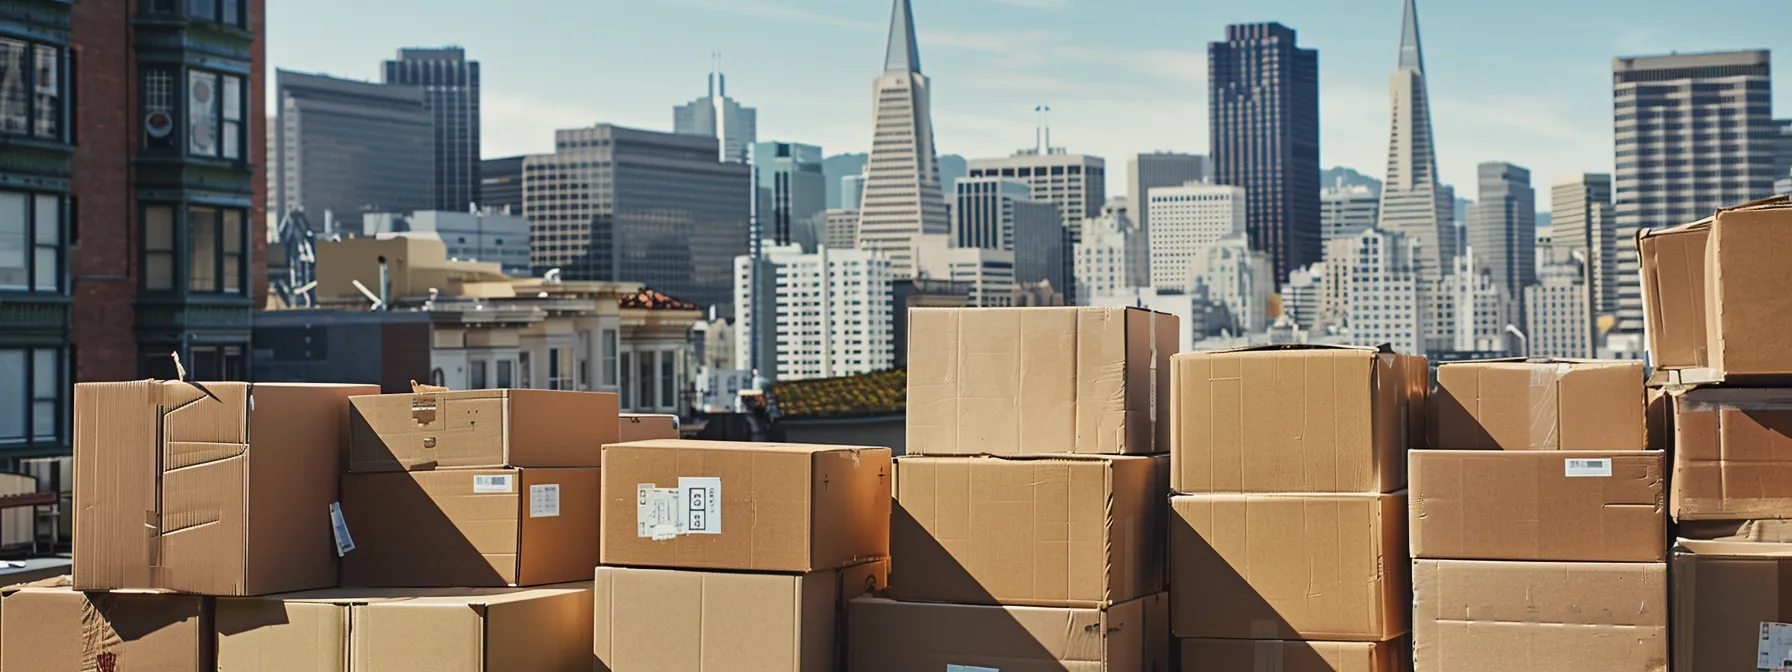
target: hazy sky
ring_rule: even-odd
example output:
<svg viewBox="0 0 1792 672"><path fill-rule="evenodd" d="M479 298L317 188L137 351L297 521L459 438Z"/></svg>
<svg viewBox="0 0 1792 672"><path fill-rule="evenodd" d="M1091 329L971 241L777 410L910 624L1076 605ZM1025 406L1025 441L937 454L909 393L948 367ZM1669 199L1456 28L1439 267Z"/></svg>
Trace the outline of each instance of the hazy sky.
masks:
<svg viewBox="0 0 1792 672"><path fill-rule="evenodd" d="M711 52L722 52L730 95L759 110L759 138L820 144L829 155L869 148L872 82L882 65L890 4L889 0L340 0L268 0L268 56L273 67L371 79L398 47L456 44L482 63L485 156L552 151L553 130L605 122L670 131L672 106L703 95ZM1111 193L1123 192L1125 157L1156 149L1207 152L1206 49L1228 23L1278 21L1298 30L1301 45L1321 52L1322 161L1379 176L1385 171L1389 84L1399 38L1400 0L913 0L924 72L933 79L935 132L941 153L997 157L1033 143L1034 106L1051 105L1054 144L1109 159ZM1792 0L1419 0L1442 178L1472 199L1475 164L1500 159L1531 168L1538 191L1563 174L1610 171L1612 163L1610 68L1614 56L1737 48L1775 49L1777 117L1792 115Z"/></svg>

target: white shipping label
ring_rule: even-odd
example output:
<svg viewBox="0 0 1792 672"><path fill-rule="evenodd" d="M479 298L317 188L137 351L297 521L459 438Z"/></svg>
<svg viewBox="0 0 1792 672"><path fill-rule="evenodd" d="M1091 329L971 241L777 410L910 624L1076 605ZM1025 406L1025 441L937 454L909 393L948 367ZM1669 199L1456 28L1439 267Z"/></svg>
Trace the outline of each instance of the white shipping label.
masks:
<svg viewBox="0 0 1792 672"><path fill-rule="evenodd" d="M722 534L721 487L720 479L716 477L680 477L679 482L679 489L683 494L682 500L683 528L679 533L686 534Z"/></svg>
<svg viewBox="0 0 1792 672"><path fill-rule="evenodd" d="M945 668L945 672L1000 672L999 668L995 668L976 666L969 666L948 664Z"/></svg>
<svg viewBox="0 0 1792 672"><path fill-rule="evenodd" d="M531 485L529 491L529 517L533 518L544 517L556 517L560 515L560 484L543 484L541 485Z"/></svg>
<svg viewBox="0 0 1792 672"><path fill-rule="evenodd" d="M1585 477L1612 477L1612 460L1608 458L1590 459L1565 459L1565 476L1570 478Z"/></svg>
<svg viewBox="0 0 1792 672"><path fill-rule="evenodd" d="M329 509L336 551L337 555L341 557L354 550L355 545L347 529L341 510L340 504L334 502L329 505Z"/></svg>
<svg viewBox="0 0 1792 672"><path fill-rule="evenodd" d="M1760 639L1758 647L1758 671L1763 672L1786 672L1792 669L1792 625L1763 622L1760 626Z"/></svg>
<svg viewBox="0 0 1792 672"><path fill-rule="evenodd" d="M638 484L637 511L638 537L659 541L673 538L677 535L680 522L679 506L681 498L679 490L675 488L658 488L653 484Z"/></svg>
<svg viewBox="0 0 1792 672"><path fill-rule="evenodd" d="M509 493L514 492L511 475L474 475L473 493Z"/></svg>

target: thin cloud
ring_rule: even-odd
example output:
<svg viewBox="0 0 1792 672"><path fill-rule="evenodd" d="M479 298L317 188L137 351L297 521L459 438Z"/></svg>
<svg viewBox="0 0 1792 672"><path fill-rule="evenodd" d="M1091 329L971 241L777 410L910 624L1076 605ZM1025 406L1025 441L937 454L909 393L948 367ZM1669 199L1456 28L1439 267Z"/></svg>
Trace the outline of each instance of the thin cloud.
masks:
<svg viewBox="0 0 1792 672"><path fill-rule="evenodd" d="M795 21L867 31L880 31L886 28L881 25L842 17L827 13L761 0L677 0L682 4L697 8L751 17Z"/></svg>
<svg viewBox="0 0 1792 672"><path fill-rule="evenodd" d="M1060 11L1069 6L1069 0L990 0L997 4L1036 10L1051 11Z"/></svg>

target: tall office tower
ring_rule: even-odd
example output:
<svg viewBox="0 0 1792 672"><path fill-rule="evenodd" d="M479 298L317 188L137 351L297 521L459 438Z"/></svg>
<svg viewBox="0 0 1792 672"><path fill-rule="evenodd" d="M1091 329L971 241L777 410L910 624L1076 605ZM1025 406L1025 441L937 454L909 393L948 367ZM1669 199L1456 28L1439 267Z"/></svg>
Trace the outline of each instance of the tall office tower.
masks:
<svg viewBox="0 0 1792 672"><path fill-rule="evenodd" d="M1378 226L1388 231L1402 233L1416 250L1415 271L1421 279L1435 283L1452 265L1451 260L1458 251L1454 221L1454 194L1444 192L1437 180L1437 166L1415 0L1406 0L1397 68L1390 80L1391 107L1392 113L1386 179L1382 191Z"/></svg>
<svg viewBox="0 0 1792 672"><path fill-rule="evenodd" d="M1192 275L1194 279L1193 294L1225 308L1228 318L1224 329L1234 336L1259 333L1266 330L1270 321L1268 314L1270 297L1277 290L1273 278L1273 260L1267 252L1253 249L1247 236L1243 231L1230 234L1202 248L1194 260Z"/></svg>
<svg viewBox="0 0 1792 672"><path fill-rule="evenodd" d="M860 205L859 246L889 258L898 280L915 277L914 253L918 236L949 233L950 226L931 124L930 81L922 72L909 0L894 0L884 71L874 82L874 136L865 174L863 193Z"/></svg>
<svg viewBox="0 0 1792 672"><path fill-rule="evenodd" d="M1191 184L1178 187L1161 187L1150 190L1148 208L1155 225L1149 236L1149 252L1151 285L1163 291L1190 291L1195 279L1196 259L1206 247L1229 235L1246 231L1246 192L1240 187L1206 184Z"/></svg>
<svg viewBox="0 0 1792 672"><path fill-rule="evenodd" d="M969 178L1003 178L1019 180L1029 185L1034 199L1051 203L1057 207L1067 236L1066 249L1073 249L1081 239L1081 229L1083 221L1102 210L1106 200L1105 161L1099 157L1067 153L1062 149L1043 145L1021 151L1007 158L973 159L967 162ZM1064 287L1066 303L1076 303L1078 293L1074 287ZM1074 276L1070 258L1066 256L1064 272L1067 278Z"/></svg>
<svg viewBox="0 0 1792 672"><path fill-rule="evenodd" d="M302 208L314 223L321 223L327 211L357 229L362 212L407 212L435 208L435 121L427 106L422 86L387 85L279 70L276 75L279 106L277 155L270 162L280 172L276 202L282 212Z"/></svg>
<svg viewBox="0 0 1792 672"><path fill-rule="evenodd" d="M954 247L950 234L929 234L918 237L911 255L916 265L915 282L927 281L965 287L967 305L979 307L1009 307L1015 304L1015 254L1009 251L974 247Z"/></svg>
<svg viewBox="0 0 1792 672"><path fill-rule="evenodd" d="M1590 293L1590 320L1614 314L1618 304L1618 288L1623 280L1619 275L1617 259L1620 248L1631 245L1632 241L1617 239L1615 214L1612 198L1612 177L1608 174L1583 174L1551 186L1551 245L1571 258L1577 250L1582 256Z"/></svg>
<svg viewBox="0 0 1792 672"><path fill-rule="evenodd" d="M751 159L757 174L759 219L766 245L798 245L806 252L813 252L827 242L826 179L823 173L822 148L811 145L781 142L764 142L753 145Z"/></svg>
<svg viewBox="0 0 1792 672"><path fill-rule="evenodd" d="M832 249L854 249L858 247L857 241L859 218L859 212L855 210L834 209L826 211L826 246Z"/></svg>
<svg viewBox="0 0 1792 672"><path fill-rule="evenodd" d="M1631 241L1639 229L1669 227L1706 217L1716 210L1768 195L1773 189L1774 148L1769 51L1761 50L1616 59L1613 66L1616 176L1614 180L1615 232L1618 241ZM1637 253L1633 245L1620 244L1617 257L1621 281L1618 288L1617 332L1640 335L1643 329L1643 306Z"/></svg>
<svg viewBox="0 0 1792 672"><path fill-rule="evenodd" d="M1014 278L1016 285L1046 281L1060 293L1070 284L1065 261L1067 236L1055 206L1050 203L1034 200L1026 184L1012 179L975 177L957 180L952 235L954 246L1004 250L1014 253Z"/></svg>
<svg viewBox="0 0 1792 672"><path fill-rule="evenodd" d="M1327 274L1337 273L1331 282L1343 304L1340 308L1349 327L1351 342L1358 345L1390 344L1399 353L1421 353L1419 314L1420 294L1413 247L1403 234L1371 228L1351 236L1334 239L1327 244Z"/></svg>
<svg viewBox="0 0 1792 672"><path fill-rule="evenodd" d="M1792 177L1792 119L1774 120L1776 144L1774 177L1778 179Z"/></svg>
<svg viewBox="0 0 1792 672"><path fill-rule="evenodd" d="M1782 195L1792 195L1792 175L1788 175L1787 177L1777 180L1774 187L1774 193Z"/></svg>
<svg viewBox="0 0 1792 672"><path fill-rule="evenodd" d="M1158 187L1174 187L1193 182L1202 182L1205 177L1205 158L1199 155L1164 152L1156 152L1137 155L1128 161L1128 190L1126 196L1133 203L1143 204L1147 202L1149 190ZM1138 230L1148 235L1149 229L1148 211L1140 207L1139 212L1131 214Z"/></svg>
<svg viewBox="0 0 1792 672"><path fill-rule="evenodd" d="M1362 185L1340 185L1323 189L1321 193L1321 204L1322 240L1327 241L1340 237L1352 236L1364 229L1376 227L1381 197L1370 187Z"/></svg>
<svg viewBox="0 0 1792 672"><path fill-rule="evenodd" d="M1474 205L1467 233L1477 263L1487 271L1508 297L1523 297L1523 287L1535 283L1536 221L1535 194L1530 182L1530 170L1509 163L1489 162L1478 165L1479 199Z"/></svg>
<svg viewBox="0 0 1792 672"><path fill-rule="evenodd" d="M1248 203L1247 228L1253 247L1271 254L1277 283L1286 279L1290 271L1321 260L1319 81L1317 51L1296 46L1296 31L1276 23L1227 26L1225 41L1210 43L1208 50L1210 131L1214 183L1245 188Z"/></svg>
<svg viewBox="0 0 1792 672"><path fill-rule="evenodd" d="M857 249L806 252L796 245L766 245L763 288L771 290L761 297L769 328L754 330L751 297L751 256L735 257L735 296L739 334L757 333L770 343L762 343L760 374L771 380L794 380L854 375L889 369L893 365L892 282L889 261ZM735 341L736 362L751 362L751 339L741 338Z"/></svg>
<svg viewBox="0 0 1792 672"><path fill-rule="evenodd" d="M1132 288L1149 286L1147 236L1131 222L1124 209L1112 207L1121 199L1110 200L1101 217L1085 221L1082 241L1075 246L1073 263L1077 286L1083 290L1081 305L1097 305L1091 302L1097 296L1113 295Z"/></svg>
<svg viewBox="0 0 1792 672"><path fill-rule="evenodd" d="M385 83L420 87L435 124L435 210L465 213L473 203L480 201L481 167L480 63L467 59L461 47L441 48L407 48L398 50L397 59L383 62L383 79Z"/></svg>
<svg viewBox="0 0 1792 672"><path fill-rule="evenodd" d="M708 94L689 103L674 107L674 133L705 136L719 140L719 156L722 161L744 163L748 160L749 149L757 140L757 124L756 109L743 106L725 93L725 77L721 72L718 58L708 79Z"/></svg>
<svg viewBox="0 0 1792 672"><path fill-rule="evenodd" d="M496 159L488 159L480 161L480 174L479 205L481 209L499 212L510 212L519 215L523 210L523 167L525 156L515 156Z"/></svg>
<svg viewBox="0 0 1792 672"><path fill-rule="evenodd" d="M865 180L865 176L861 173L841 177L840 191L841 199L841 205L840 209L857 211L861 207Z"/></svg>
<svg viewBox="0 0 1792 672"><path fill-rule="evenodd" d="M723 314L732 314L734 257L748 252L750 184L749 165L718 161L714 138L639 130L604 124L593 127L555 131L555 153L525 158L524 213L531 223L532 261L538 272L559 268L564 280L635 281L700 306L721 306Z"/></svg>
<svg viewBox="0 0 1792 672"><path fill-rule="evenodd" d="M1505 328L1517 319L1511 296L1481 258L1479 250L1472 245L1465 253L1456 257L1450 272L1437 282L1433 310L1421 318L1431 322L1423 327L1431 343L1426 346L1430 352L1447 351L1495 355L1510 354Z"/></svg>
<svg viewBox="0 0 1792 672"><path fill-rule="evenodd" d="M1588 310L1589 292L1580 262L1552 260L1538 269L1538 283L1525 288L1524 310L1526 315L1529 357L1589 358L1594 356L1591 321L1592 317Z"/></svg>
<svg viewBox="0 0 1792 672"><path fill-rule="evenodd" d="M1309 330L1317 330L1321 325L1321 306L1327 267L1324 261L1292 272L1288 281L1280 286L1282 314L1296 325Z"/></svg>

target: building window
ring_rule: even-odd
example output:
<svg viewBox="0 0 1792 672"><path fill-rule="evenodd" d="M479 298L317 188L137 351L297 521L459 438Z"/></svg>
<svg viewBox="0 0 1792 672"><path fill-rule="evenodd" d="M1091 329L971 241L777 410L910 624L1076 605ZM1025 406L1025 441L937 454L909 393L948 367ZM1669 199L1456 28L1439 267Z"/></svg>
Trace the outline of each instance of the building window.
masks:
<svg viewBox="0 0 1792 672"><path fill-rule="evenodd" d="M617 368L619 345L619 332L615 329L604 329L601 334L602 346L602 353L601 362L602 370L601 375L602 385L609 389L617 386Z"/></svg>
<svg viewBox="0 0 1792 672"><path fill-rule="evenodd" d="M143 127L145 147L157 149L173 149L175 145L176 108L175 101L175 71L164 68L154 68L145 70L142 91L144 114Z"/></svg>
<svg viewBox="0 0 1792 672"><path fill-rule="evenodd" d="M59 443L64 434L62 423L65 388L60 352L57 348L0 350L0 446L18 446L34 444Z"/></svg>
<svg viewBox="0 0 1792 672"><path fill-rule="evenodd" d="M619 386L619 400L620 408L626 411L633 410L631 377L632 379L631 353L625 352L619 354L620 381Z"/></svg>
<svg viewBox="0 0 1792 672"><path fill-rule="evenodd" d="M190 353L192 362L189 366L191 379L201 381L243 381L247 379L247 369L245 365L243 346L228 345L226 346L192 346Z"/></svg>
<svg viewBox="0 0 1792 672"><path fill-rule="evenodd" d="M468 389L487 389L488 385L487 374L487 362L483 360L470 360L468 364Z"/></svg>
<svg viewBox="0 0 1792 672"><path fill-rule="evenodd" d="M676 392L675 374L676 364L675 351L665 351L660 353L660 408L665 409L676 409Z"/></svg>
<svg viewBox="0 0 1792 672"><path fill-rule="evenodd" d="M144 209L144 235L143 286L148 291L172 291L174 287L174 210L172 206L149 206Z"/></svg>
<svg viewBox="0 0 1792 672"><path fill-rule="evenodd" d="M533 374L531 353L525 351L519 353L518 365L519 371L519 389L533 389L532 382Z"/></svg>
<svg viewBox="0 0 1792 672"><path fill-rule="evenodd" d="M639 368L637 378L639 389L638 403L641 408L652 408L655 399L654 384L656 379L655 358L656 353L652 351L643 351L637 353Z"/></svg>
<svg viewBox="0 0 1792 672"><path fill-rule="evenodd" d="M242 0L186 0L188 18L216 22L243 28L245 15ZM151 11L171 12L168 0L151 0Z"/></svg>
<svg viewBox="0 0 1792 672"><path fill-rule="evenodd" d="M62 67L63 47L41 44L10 38L0 38L0 134L26 136L55 141L61 140L66 110L63 101L67 86Z"/></svg>
<svg viewBox="0 0 1792 672"><path fill-rule="evenodd" d="M0 191L0 290L60 292L62 288L63 251L62 247L62 198L58 195Z"/></svg>
<svg viewBox="0 0 1792 672"><path fill-rule="evenodd" d="M549 353L549 389L556 390L572 390L574 381L573 368L574 359L571 348L550 348Z"/></svg>
<svg viewBox="0 0 1792 672"><path fill-rule="evenodd" d="M244 281L244 244L246 237L244 211L195 206L188 209L187 233L188 267L188 290L192 292L242 294Z"/></svg>
<svg viewBox="0 0 1792 672"><path fill-rule="evenodd" d="M502 389L508 389L513 387L515 362L508 360L500 360L496 362L496 387Z"/></svg>

